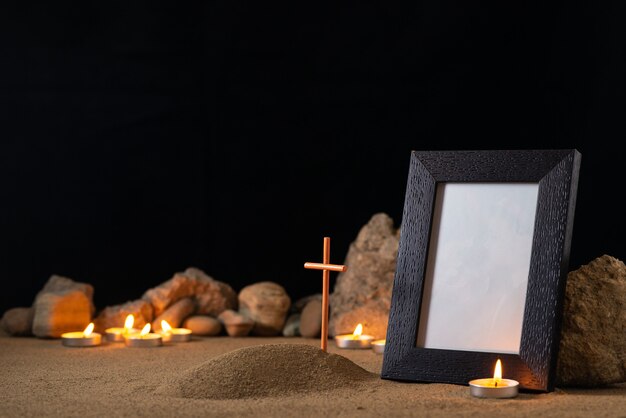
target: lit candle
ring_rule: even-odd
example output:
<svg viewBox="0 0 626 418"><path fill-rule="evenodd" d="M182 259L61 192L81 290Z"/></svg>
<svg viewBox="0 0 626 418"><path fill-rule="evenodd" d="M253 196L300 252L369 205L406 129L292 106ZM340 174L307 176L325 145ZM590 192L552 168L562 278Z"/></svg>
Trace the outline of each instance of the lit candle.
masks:
<svg viewBox="0 0 626 418"><path fill-rule="evenodd" d="M134 317L131 313L125 318L125 323L123 328L117 327L108 328L105 330L105 334L108 341L113 342L123 342L126 336L132 333L140 332L139 330L133 328L134 322Z"/></svg>
<svg viewBox="0 0 626 418"><path fill-rule="evenodd" d="M384 352L386 342L385 338L380 340L376 340L371 343L372 348L375 353L379 354L383 354Z"/></svg>
<svg viewBox="0 0 626 418"><path fill-rule="evenodd" d="M101 344L101 334L93 332L94 327L94 323L90 323L83 332L73 332L63 333L61 336L63 345L69 347L88 347L97 346Z"/></svg>
<svg viewBox="0 0 626 418"><path fill-rule="evenodd" d="M502 378L502 369L501 362L498 358L495 368L493 378L486 378L473 380L469 382L470 388L470 394L473 396L483 398L509 398L516 397L518 394L519 383L514 380Z"/></svg>
<svg viewBox="0 0 626 418"><path fill-rule="evenodd" d="M374 339L374 337L367 335L362 335L363 328L362 324L358 324L352 334L347 334L339 335L335 336L335 341L336 345L340 348L359 349L366 348L370 348L371 343Z"/></svg>
<svg viewBox="0 0 626 418"><path fill-rule="evenodd" d="M184 328L172 328L166 320L161 320L161 335L164 342L186 342L190 341L192 332L190 329Z"/></svg>
<svg viewBox="0 0 626 418"><path fill-rule="evenodd" d="M134 333L128 334L125 338L125 342L126 346L131 347L156 347L162 345L162 335L155 333L150 333L150 322L143 327L140 333Z"/></svg>

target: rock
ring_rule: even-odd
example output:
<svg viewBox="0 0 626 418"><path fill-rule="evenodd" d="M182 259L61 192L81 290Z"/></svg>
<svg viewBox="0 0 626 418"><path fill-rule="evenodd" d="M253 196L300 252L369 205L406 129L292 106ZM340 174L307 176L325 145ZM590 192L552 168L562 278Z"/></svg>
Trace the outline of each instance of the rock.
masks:
<svg viewBox="0 0 626 418"><path fill-rule="evenodd" d="M364 332L377 338L385 338L391 301L391 297L399 240L399 231L393 227L393 221L387 214L380 213L373 216L370 220L360 231L355 241L351 244L344 264L348 266L347 271L339 274L333 293L330 298L331 315L328 334L333 335L352 333L357 323L362 323L364 327Z"/></svg>
<svg viewBox="0 0 626 418"><path fill-rule="evenodd" d="M560 347L557 364L556 382L557 386L574 386L591 387L612 384L626 381L626 265L621 261L608 255L604 255L569 273L566 287Z"/></svg>
<svg viewBox="0 0 626 418"><path fill-rule="evenodd" d="M300 327L300 313L292 313L287 319L283 328L282 335L285 337L295 337L300 335L299 327Z"/></svg>
<svg viewBox="0 0 626 418"><path fill-rule="evenodd" d="M28 336L32 335L32 327L34 311L31 307L18 307L7 310L4 314L0 323L3 329L9 334L15 336Z"/></svg>
<svg viewBox="0 0 626 418"><path fill-rule="evenodd" d="M166 320L172 328L180 327L184 320L195 312L196 308L194 301L190 298L185 298L179 300L168 308L153 320L152 329L156 332L161 331L161 321Z"/></svg>
<svg viewBox="0 0 626 418"><path fill-rule="evenodd" d="M288 310L290 306L290 299L283 287L273 282L260 282L244 287L239 294L239 309L242 314L252 319L255 323L253 330L253 334L263 336L271 336L280 334L283 328Z"/></svg>
<svg viewBox="0 0 626 418"><path fill-rule="evenodd" d="M64 277L53 275L36 297L33 306L34 311L32 331L36 337L59 337L63 332L78 331L83 330L89 323L94 310L93 299L93 286L84 283L80 283Z"/></svg>
<svg viewBox="0 0 626 418"><path fill-rule="evenodd" d="M304 297L299 299L294 303L292 305L290 309L290 312L297 313L301 313L306 305L312 300L316 300L321 302L322 298L322 294L320 292L319 294L315 294Z"/></svg>
<svg viewBox="0 0 626 418"><path fill-rule="evenodd" d="M146 323L150 323L154 318L152 305L145 300L139 299L140 300L130 301L123 304L107 307L100 312L98 316L94 320L95 328L97 332L104 332L107 328L116 327L123 327L125 322L126 317L131 313L134 317L134 328L141 329Z"/></svg>
<svg viewBox="0 0 626 418"><path fill-rule="evenodd" d="M75 281L69 278L57 275L52 275L35 297L35 300L41 295L45 293L61 293L65 291L76 290L80 290L86 295L90 302L91 308L91 315L95 314L95 306L93 303L93 298L94 290L92 285L85 283Z"/></svg>
<svg viewBox="0 0 626 418"><path fill-rule="evenodd" d="M155 316L159 315L172 304L183 298L192 297L197 305L197 309L198 313L216 316L224 310L237 308L237 297L235 292L230 286L225 283L215 280L202 271L196 268L191 267L181 273L177 273L170 279L156 287L145 292L142 298L152 304Z"/></svg>
<svg viewBox="0 0 626 418"><path fill-rule="evenodd" d="M222 325L220 321L212 317L204 315L195 315L187 318L184 322L183 327L191 330L194 335L205 336L214 336L219 334L222 330Z"/></svg>
<svg viewBox="0 0 626 418"><path fill-rule="evenodd" d="M304 337L310 338L319 337L321 333L322 313L321 300L311 299L306 305L302 311L300 323L300 334Z"/></svg>
<svg viewBox="0 0 626 418"><path fill-rule="evenodd" d="M220 314L218 318L223 325L226 330L227 334L232 337L240 337L247 336L251 331L254 325L254 321L252 319L248 318L243 315L232 310L225 310Z"/></svg>

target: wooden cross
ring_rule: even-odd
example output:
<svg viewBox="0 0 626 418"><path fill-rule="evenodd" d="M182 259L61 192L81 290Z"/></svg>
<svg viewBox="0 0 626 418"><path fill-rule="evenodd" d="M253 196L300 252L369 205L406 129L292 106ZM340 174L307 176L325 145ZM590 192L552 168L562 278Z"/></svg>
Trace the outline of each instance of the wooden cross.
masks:
<svg viewBox="0 0 626 418"><path fill-rule="evenodd" d="M321 342L321 348L325 353L327 350L328 328L328 316L329 310L328 306L329 290L329 275L330 271L344 272L347 270L347 266L330 264L330 237L324 237L323 246L323 263L318 263L306 262L303 267L306 269L322 270L323 274L322 306Z"/></svg>

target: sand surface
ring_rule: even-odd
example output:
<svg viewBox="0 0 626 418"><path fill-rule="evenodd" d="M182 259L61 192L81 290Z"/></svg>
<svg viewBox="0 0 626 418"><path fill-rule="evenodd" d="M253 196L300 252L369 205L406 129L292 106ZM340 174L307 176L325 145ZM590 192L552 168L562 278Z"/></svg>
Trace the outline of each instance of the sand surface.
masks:
<svg viewBox="0 0 626 418"><path fill-rule="evenodd" d="M304 373L297 360L308 353L306 349L277 349L278 355L268 355L265 348L229 353L234 350L266 344L307 344L316 348L318 340L295 338L198 338L189 343L149 349L131 349L117 343L93 348L66 348L57 340L42 340L31 338L13 338L0 335L0 416L57 416L62 417L85 416L212 416L227 417L254 416L317 417L336 416L361 417L380 416L479 417L626 417L626 384L600 389L561 389L549 394L521 394L518 398L509 400L484 400L470 397L468 387L453 385L404 383L382 380L357 370L342 359L322 358L308 364L321 364L321 376L309 374L306 378L293 377L292 381L300 385L299 389L283 394L279 391L255 391L253 383L262 375L279 387L291 371ZM362 351L336 349L331 342L328 352L340 354L371 373L379 374L383 358L370 350ZM208 399L204 396L225 391L208 387L233 378L228 372L227 361L217 360L218 356L230 360L242 379L247 379L245 392L234 387L235 399ZM273 372L281 356L290 365L277 372ZM265 359L256 370L243 371L254 368L259 355ZM195 396L180 398L182 387ZM344 381L349 376L355 376L354 384ZM334 360L338 366L329 368ZM332 387L318 388L319 384ZM194 383L201 387L192 389Z"/></svg>

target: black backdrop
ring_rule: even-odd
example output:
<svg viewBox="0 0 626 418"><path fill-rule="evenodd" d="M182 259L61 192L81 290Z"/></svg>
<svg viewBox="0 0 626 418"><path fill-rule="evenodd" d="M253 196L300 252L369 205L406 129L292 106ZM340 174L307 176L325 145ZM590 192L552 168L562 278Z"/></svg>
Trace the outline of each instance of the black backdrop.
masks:
<svg viewBox="0 0 626 418"><path fill-rule="evenodd" d="M472 2L424 1L405 7L397 4L269 5L262 2L221 1L170 6L101 3L63 8L56 4L2 7L0 82L0 189L2 193L0 208L0 310L29 303L50 274L57 273L94 284L98 307L129 300L188 266L198 266L237 289L255 281L270 280L283 284L294 298L321 290L319 275L302 269L302 262L320 260L323 235L333 236L332 262L341 262L360 227L376 212L385 211L400 223L410 149L499 149L578 148L583 156L571 262L572 269L604 253L626 258L624 208L618 202L624 191L625 98L624 93L624 2L582 4L547 2L479 6Z"/></svg>

